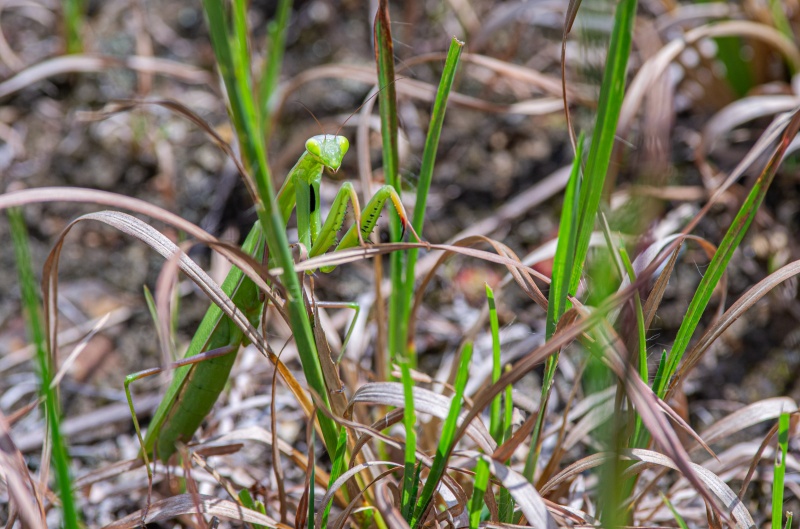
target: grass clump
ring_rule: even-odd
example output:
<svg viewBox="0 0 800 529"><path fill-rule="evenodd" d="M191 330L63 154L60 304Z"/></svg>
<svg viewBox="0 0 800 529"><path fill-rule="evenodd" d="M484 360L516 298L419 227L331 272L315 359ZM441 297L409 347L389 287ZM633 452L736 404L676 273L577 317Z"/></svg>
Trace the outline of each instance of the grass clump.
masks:
<svg viewBox="0 0 800 529"><path fill-rule="evenodd" d="M22 314L36 358L17 346L0 358L4 470L0 509L9 526L102 526L250 524L255 527L702 527L790 527L798 505L794 448L797 431L796 341L798 252L792 238L798 199L788 168L795 167L800 115L791 77L800 61L797 14L773 1L759 17L750 5L619 1L611 5L463 2L441 8L413 2L404 10L381 1L372 20L348 4L203 0L202 8L147 13L156 22L129 35L101 10L89 20L64 7L66 29L85 37L72 56L37 56L39 37L3 20L0 54L19 71L2 71L0 127L10 178L0 200L8 215L20 279L2 285L0 336L14 343L15 314ZM136 53L105 57L116 33L136 42ZM199 242L224 258L215 264L189 245ZM36 392L24 390L34 362L41 378ZM74 286L90 270L97 296ZM156 263L128 248L148 247L164 258ZM157 371L175 380L163 401ZM743 53L753 55L744 77L734 69ZM26 234L18 207L29 208L32 234ZM54 146L50 154L32 136L39 129ZM347 181L335 194L323 173ZM390 204L387 224L378 222L384 201ZM122 387L132 387L131 420ZM113 368L94 376L107 355ZM220 234L229 226L239 247ZM328 252L319 241L344 243ZM111 326L109 314L128 314ZM57 112L57 126L42 127ZM42 267L41 287L31 278Z"/></svg>

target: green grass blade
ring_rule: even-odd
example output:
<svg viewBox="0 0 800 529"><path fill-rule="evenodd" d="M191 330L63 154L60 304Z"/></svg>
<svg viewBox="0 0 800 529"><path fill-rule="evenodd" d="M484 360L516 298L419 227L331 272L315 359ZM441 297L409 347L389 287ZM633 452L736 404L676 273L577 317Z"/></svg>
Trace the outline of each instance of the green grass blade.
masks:
<svg viewBox="0 0 800 529"><path fill-rule="evenodd" d="M476 466L473 489L473 494L469 504L469 511L470 529L478 529L484 505L484 496L488 486L489 476L489 466L488 462L479 457Z"/></svg>
<svg viewBox="0 0 800 529"><path fill-rule="evenodd" d="M570 177L566 188L564 201L560 220L556 252L554 257L553 270L548 298L548 307L546 321L546 339L552 338L559 319L570 306L568 299L569 289L572 282L572 275L575 271L574 262L578 236L580 209L579 199L582 191L580 170L582 161L585 136L581 135L578 139L575 157L573 161Z"/></svg>
<svg viewBox="0 0 800 529"><path fill-rule="evenodd" d="M239 491L238 496L239 500L244 507L261 513L266 515L266 511L265 506L262 502L254 500L251 495L248 489L243 489ZM257 524L253 524L253 529L267 529L267 527L262 525Z"/></svg>
<svg viewBox="0 0 800 529"><path fill-rule="evenodd" d="M61 433L60 424L61 412L56 389L50 386L54 372L51 358L46 349L46 335L42 320L37 283L32 267L32 260L28 243L28 233L22 213L19 209L8 209L8 215L16 261L26 324L29 336L36 350L40 379L40 393L44 398L45 412L52 445L52 463L55 468L56 481L62 506L63 526L68 529L76 529L81 526L79 515L72 493L72 481L69 469L70 460L66 448L66 442Z"/></svg>
<svg viewBox="0 0 800 529"><path fill-rule="evenodd" d="M308 481L308 502L307 525L307 529L315 529L315 478L316 460L314 456L314 451L313 447L315 442L315 430L309 426L310 432L309 453L311 457L309 458L310 474L310 478Z"/></svg>
<svg viewBox="0 0 800 529"><path fill-rule="evenodd" d="M381 129L384 177L387 184L392 185L398 194L402 194L399 172L398 133L398 123L396 103L394 56L388 0L381 0L376 14L374 26L374 45L379 87L378 99ZM406 306L408 297L404 290L405 284L404 264L405 252L393 252L390 257L390 276L392 287L389 303L388 340L390 355L399 361L407 356L406 338L407 324L404 317L407 312ZM399 217L394 210L389 210L390 239L393 243L401 240L402 229ZM414 360L410 358L413 368Z"/></svg>
<svg viewBox="0 0 800 529"><path fill-rule="evenodd" d="M459 414L461 410L464 391L468 378L470 362L473 350L473 342L466 342L461 351L461 356L454 386L455 392L452 399L448 415L443 425L440 439L434 460L410 523L411 528L416 528L432 499L437 486L445 470L447 461L452 450Z"/></svg>
<svg viewBox="0 0 800 529"><path fill-rule="evenodd" d="M400 193L398 141L398 120L397 116L394 57L388 0L381 0L376 14L374 28L374 46L376 57L378 80L380 91L378 95L379 112L381 120L383 167L385 181L394 187ZM393 226L393 238L399 238L400 226ZM398 220L395 214L393 219Z"/></svg>
<svg viewBox="0 0 800 529"><path fill-rule="evenodd" d="M637 291L634 295L634 306L636 315L637 327L638 349L639 375L646 384L649 383L649 376L647 354L646 335L644 315L640 296ZM631 261L624 247L619 249L619 254L625 268L625 272L632 283L635 281L636 277ZM632 439L635 442L639 440L640 433L643 429L643 425L640 417L637 412L635 420L634 431ZM633 445L632 448L641 448L637 445Z"/></svg>
<svg viewBox="0 0 800 529"><path fill-rule="evenodd" d="M246 84L251 85L250 56L248 42L247 19L246 11L248 3L244 0L233 0L232 6L233 30L229 36L231 43L236 71L237 78L243 79Z"/></svg>
<svg viewBox="0 0 800 529"><path fill-rule="evenodd" d="M689 529L685 521L680 515L674 507L670 501L667 496L666 496L661 492L658 493L661 495L662 500L665 504L670 510L674 518L678 525L682 529Z"/></svg>
<svg viewBox="0 0 800 529"><path fill-rule="evenodd" d="M278 83L285 50L287 30L292 7L292 0L279 0L275 17L268 25L267 34L268 44L259 85L259 106L265 134L264 141L268 144L272 129L271 124L273 110L271 106L272 95L275 93Z"/></svg>
<svg viewBox="0 0 800 529"><path fill-rule="evenodd" d="M425 143L417 188L416 200L412 220L412 224L416 233L422 234L423 230L428 196L431 185L438 147L449 96L455 77L464 43L453 37L451 41L434 103ZM415 268L418 256L418 249L410 249L408 253L405 276L406 312L402 317L406 328L409 316L410 302L414 292L413 285L415 274ZM406 342L413 343L409 337L405 337Z"/></svg>
<svg viewBox="0 0 800 529"><path fill-rule="evenodd" d="M423 152L412 224L418 234L423 232L426 206L436 159L438 146L445 116L448 100L455 77L464 43L453 36L446 58L433 107Z"/></svg>
<svg viewBox="0 0 800 529"><path fill-rule="evenodd" d="M501 487L497 500L498 514L501 523L512 523L514 516L514 498L511 497L511 493L505 487ZM510 383L506 388L503 398L503 404L504 408L503 417L503 424L505 427L505 431L503 435L503 442L508 441L514 432L513 416L514 412L514 405L511 399L513 390ZM506 461L506 466L510 466L512 461ZM508 370L512 366L507 366Z"/></svg>
<svg viewBox="0 0 800 529"><path fill-rule="evenodd" d="M329 401L310 321L304 305L300 281L294 271L294 265L284 227L284 222L276 201L263 140L263 126L256 109L249 67L250 59L246 60L232 50L228 30L228 18L221 0L202 0L210 30L212 43L229 99L231 117L236 129L246 166L252 171L260 199L257 209L258 216L265 233L270 252L282 270L281 281L285 288L290 322L307 382L321 397L325 405L329 407ZM338 430L334 422L319 411L317 415L322 430L325 446L330 450L337 444ZM246 49L246 40L239 36L239 50Z"/></svg>
<svg viewBox="0 0 800 529"><path fill-rule="evenodd" d="M571 274L576 273L573 261L578 237L578 219L580 215L579 199L581 190L581 164L583 155L584 137L582 133L578 140L570 176L565 192L564 204L562 209L556 250L550 287L546 320L546 339L550 339L555 332L558 320L569 307L568 295L571 282ZM558 363L558 352L546 359L539 411L532 436L529 452L522 475L532 482L538 460L540 446L539 442L549 397Z"/></svg>
<svg viewBox="0 0 800 529"><path fill-rule="evenodd" d="M332 461L332 466L329 479L328 488L329 489L333 486L334 482L340 477L346 466L347 430L346 428L340 428L339 436L334 457ZM321 526L326 527L332 503L328 503L324 507Z"/></svg>
<svg viewBox="0 0 800 529"><path fill-rule="evenodd" d="M602 81L598 104L598 114L586 165L585 175L580 194L580 219L578 225L578 237L569 292L574 295L577 289L589 245L590 237L593 230L616 136L616 128L624 95L628 59L630 54L634 22L637 4L637 0L621 0L617 5L614 24Z"/></svg>
<svg viewBox="0 0 800 529"><path fill-rule="evenodd" d="M407 522L411 519L415 502L417 479L419 469L416 463L416 447L417 447L415 406L413 392L414 383L412 379L408 361L400 360L401 376L404 394L404 412L403 419L406 436L404 459L404 473L401 497L401 513Z"/></svg>
<svg viewBox="0 0 800 529"><path fill-rule="evenodd" d="M75 54L82 53L83 49L83 44L81 35L86 8L86 4L85 0L63 0L62 5L64 17L66 48L66 54Z"/></svg>
<svg viewBox="0 0 800 529"><path fill-rule="evenodd" d="M792 525L793 517L793 513L787 510L786 515L786 522L784 526L784 529L791 529Z"/></svg>
<svg viewBox="0 0 800 529"><path fill-rule="evenodd" d="M643 309L640 296L637 291L634 295L634 299L637 323L638 345L639 373L642 379L645 383L649 383L649 375L647 362L646 335ZM629 279L633 283L636 279L635 273L629 256L624 247L619 248L619 254L624 266Z"/></svg>
<svg viewBox="0 0 800 529"><path fill-rule="evenodd" d="M773 481L772 498L772 529L781 529L782 523L784 486L786 467L786 459L788 447L789 429L789 413L781 413L779 420L778 433L778 443L775 460Z"/></svg>
<svg viewBox="0 0 800 529"><path fill-rule="evenodd" d="M790 23L783 9L783 3L779 0L769 0L770 10L775 26L784 36L792 42L795 42L795 36Z"/></svg>
<svg viewBox="0 0 800 529"><path fill-rule="evenodd" d="M500 377L502 368L501 361L501 349L499 335L499 323L493 289L487 284L485 285L489 311L489 316L492 341L492 383L496 383ZM490 432L494 440L500 445L504 434L504 427L501 415L502 397L499 395L492 400L490 411Z"/></svg>
<svg viewBox="0 0 800 529"><path fill-rule="evenodd" d="M505 389L503 398L504 412L504 417L503 421L504 429L504 433L502 441L505 442L510 439L513 433L513 389L510 383ZM504 486L500 490L498 499L499 521L502 523L512 523L514 510L514 501L509 491ZM506 365L506 371L510 370L512 366ZM510 466L510 461L507 461L505 465Z"/></svg>
<svg viewBox="0 0 800 529"><path fill-rule="evenodd" d="M667 359L667 365L656 389L656 393L663 398L668 387L669 380L674 374L704 311L734 252L738 247L757 212L776 173L786 149L800 128L800 110L795 112L785 130L780 144L764 170L753 186L720 244L698 286L685 315Z"/></svg>

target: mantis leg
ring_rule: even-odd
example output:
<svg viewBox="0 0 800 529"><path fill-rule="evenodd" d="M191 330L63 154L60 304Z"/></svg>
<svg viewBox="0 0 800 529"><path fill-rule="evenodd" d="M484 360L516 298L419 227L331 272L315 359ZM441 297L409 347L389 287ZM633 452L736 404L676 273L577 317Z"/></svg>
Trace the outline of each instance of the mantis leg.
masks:
<svg viewBox="0 0 800 529"><path fill-rule="evenodd" d="M340 363L345 354L346 349L360 314L361 307L358 302L316 302L316 306L324 308L329 308L350 309L354 311L352 319L349 325L341 345L340 352L336 360L337 365Z"/></svg>
<svg viewBox="0 0 800 529"><path fill-rule="evenodd" d="M353 185L349 182L344 182L340 188L332 204L330 212L323 226L318 230L318 234L309 253L309 257L313 257L324 253L332 246L336 243L336 237L344 222L348 202L352 203L354 212L354 216L358 225L361 221L361 211L359 202ZM363 238L359 237L358 242L363 244Z"/></svg>
<svg viewBox="0 0 800 529"><path fill-rule="evenodd" d="M135 381L155 375L170 370L181 368L191 369L196 364L203 361L216 359L230 355L238 350L238 345L228 345L222 347L179 360L163 368L154 368L145 370L126 376L124 383L124 389L138 439L143 449L142 454L149 478L152 479L152 471L147 450L144 450L145 442L141 432L141 428L137 418L132 396L130 389L130 385Z"/></svg>
<svg viewBox="0 0 800 529"><path fill-rule="evenodd" d="M403 229L409 229L417 241L422 241L409 221L408 216L397 192L391 185L384 185L376 192L364 208L360 222L350 228L334 250L336 251L354 247L361 243L374 229L383 207L389 199L397 212L403 225ZM356 229L356 225L360 226L359 230ZM323 268L322 271L331 271Z"/></svg>

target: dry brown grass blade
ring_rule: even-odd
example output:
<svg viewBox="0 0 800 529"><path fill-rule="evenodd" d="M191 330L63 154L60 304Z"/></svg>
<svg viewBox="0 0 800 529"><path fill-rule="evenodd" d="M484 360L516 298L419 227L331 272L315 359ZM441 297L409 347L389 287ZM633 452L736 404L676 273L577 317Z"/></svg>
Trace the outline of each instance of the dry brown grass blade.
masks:
<svg viewBox="0 0 800 529"><path fill-rule="evenodd" d="M327 266L337 266L393 252L414 248L430 250L437 250L464 255L503 265L510 268L518 269L523 277L532 276L549 284L548 277L522 263L519 259L467 247L458 246L458 244L469 244L478 240L485 242L491 239L481 238L469 238L463 241L457 241L454 245L444 244L418 243L393 243L377 244L343 250L321 255L298 263L295 267L296 271L312 271ZM271 269L270 274L278 274L281 269ZM542 294L539 290L539 294L530 293L537 297ZM532 290L525 286L526 291ZM495 244L500 244L493 240Z"/></svg>
<svg viewBox="0 0 800 529"><path fill-rule="evenodd" d="M131 56L122 58L107 56L77 55L67 55L43 61L21 71L14 76L0 83L0 99L6 97L47 78L68 73L83 73L102 72L115 68L124 68L139 72L156 74L174 78L183 82L194 84L204 84L214 88L214 78L208 71L183 63L166 59L151 57Z"/></svg>
<svg viewBox="0 0 800 529"><path fill-rule="evenodd" d="M230 497L234 502L239 503L238 495L231 481L222 476L215 468L208 463L206 457L193 450L187 450L187 455L189 456L186 460L190 459L198 466L204 470L215 479L222 489L226 491Z"/></svg>
<svg viewBox="0 0 800 529"><path fill-rule="evenodd" d="M358 389L351 398L350 407L359 403L376 404L401 408L405 406L403 387L401 383L395 382L376 382L365 384ZM420 413L425 413L443 420L447 418L452 399L424 388L414 387L413 391L415 412ZM497 446L484 424L480 421L475 421L469 425L467 433L486 453L493 453Z"/></svg>
<svg viewBox="0 0 800 529"><path fill-rule="evenodd" d="M309 463L307 455L297 450L286 442L276 437L270 432L265 429L258 426L252 426L239 429L233 431L206 441L200 445L194 447L199 450L201 446L215 446L221 444L246 441L256 442L268 446L276 445L282 453L290 459L300 468L304 470L308 467ZM327 487L330 479L329 475L318 467L315 472L316 483L323 487ZM346 505L342 497L337 497L337 502L341 501L340 506Z"/></svg>
<svg viewBox="0 0 800 529"><path fill-rule="evenodd" d="M306 522L310 514L309 510L314 508L313 502L311 498L311 491L314 486L312 482L312 476L316 464L314 436L315 432L314 425L314 418L317 410L315 406L312 414L307 417L306 426L306 444L308 452L307 456L310 464L305 470L305 477L303 485L303 491L299 501L295 515L295 527L301 528L306 526Z"/></svg>
<svg viewBox="0 0 800 529"><path fill-rule="evenodd" d="M15 191L0 195L0 210L12 207L23 207L30 204L49 202L75 202L115 207L142 214L170 225L186 233L199 241L212 247L246 274L261 290L269 295L273 290L262 278L262 267L251 258L244 259L242 252L231 245L220 241L194 224L164 209L142 200L111 192L75 187L44 187L40 188Z"/></svg>
<svg viewBox="0 0 800 529"><path fill-rule="evenodd" d="M345 387L339 375L339 369L334 361L332 352L324 329L320 318L318 305L313 304L313 330L315 341L317 345L318 358L321 366L326 387L329 388L328 397L332 407L333 413L337 415L343 415L347 406L347 399L344 392ZM310 300L306 296L306 306L309 306Z"/></svg>
<svg viewBox="0 0 800 529"><path fill-rule="evenodd" d="M688 240L697 242L704 251L710 261L718 249L716 245L699 236L686 234L687 228L683 233L667 236L653 243L640 254L636 258L632 264L634 271L638 275L652 265L656 260L663 261L663 252L672 250L672 256L660 274L651 294L648 298L643 311L645 318L645 329L648 329L657 310L675 264L681 246ZM718 316L720 316L725 304L727 292L727 273L724 273L716 289L720 294L720 300L718 306ZM626 275L618 289L621 290L628 287L630 280ZM653 294L657 294L654 298Z"/></svg>
<svg viewBox="0 0 800 529"><path fill-rule="evenodd" d="M617 132L622 138L626 136L646 94L650 92L671 63L688 47L706 38L729 36L747 37L762 41L770 45L783 54L787 61L794 65L795 70L800 68L800 50L773 27L749 21L727 21L702 26L688 31L682 38L671 41L656 54L644 63L629 86L624 100L619 119Z"/></svg>
<svg viewBox="0 0 800 529"><path fill-rule="evenodd" d="M522 475L508 467L503 463L483 454L475 452L467 452L466 455L476 459L480 458L487 462L491 473L512 496L530 525L537 528L555 529L556 524L549 512L545 503L536 488Z"/></svg>
<svg viewBox="0 0 800 529"><path fill-rule="evenodd" d="M582 0L570 0L566 11L561 43L561 83L563 102L566 124L569 135L571 145L574 153L577 152L577 141L574 127L572 121L567 94L566 67L567 63L566 58L566 54L568 35L571 31Z"/></svg>
<svg viewBox="0 0 800 529"><path fill-rule="evenodd" d="M768 276L752 287L746 292L711 326L707 330L697 343L686 354L676 374L675 381L682 380L697 364L708 349L724 332L730 326L746 311L773 289L788 279L800 273L800 260L787 264ZM676 386L672 385L667 395L671 394Z"/></svg>
<svg viewBox="0 0 800 529"><path fill-rule="evenodd" d="M742 124L757 118L791 111L797 108L800 103L800 96L754 96L735 101L725 107L712 117L702 131L701 140L695 150L695 161L702 175L707 187L712 188L720 184L720 178L715 177L715 173L706 158L720 137ZM749 153L737 166L736 170L726 181L723 187L727 187L732 180L733 175L739 175L761 151L754 148L754 155ZM756 145L763 144L767 147L772 146L774 132L770 133L772 129L778 128L779 119L775 121L768 130L758 140Z"/></svg>
<svg viewBox="0 0 800 529"><path fill-rule="evenodd" d="M99 112L81 114L90 119L103 119L116 113L125 112L141 106L152 105L160 106L186 118L208 135L213 141L229 158L233 162L245 183L253 203L258 203L260 199L254 180L232 148L217 132L212 126L188 107L176 101L167 99L157 99L153 100L135 100L112 103Z"/></svg>
<svg viewBox="0 0 800 529"><path fill-rule="evenodd" d="M290 96L295 93L302 85L312 81L326 79L345 79L375 86L377 78L374 68L349 64L332 64L308 69L293 78L288 82L280 87L277 93L278 106L283 107ZM560 97L547 97L505 105L501 105L455 92L451 92L447 103L484 112L506 114L542 115L557 112L562 108L562 102ZM395 83L397 94L412 97L425 102L433 103L436 92L436 86L425 82L404 78Z"/></svg>
<svg viewBox="0 0 800 529"><path fill-rule="evenodd" d="M403 465L389 461L369 461L363 463L357 464L351 467L337 478L331 486L326 492L321 501L321 507L317 510L317 514L315 518L315 528L321 529L322 525L322 517L323 511L327 506L333 496L347 481L356 476L359 472L379 466L385 466L391 468L390 472L398 468L402 468Z"/></svg>
<svg viewBox="0 0 800 529"><path fill-rule="evenodd" d="M744 505L733 491L716 475L696 463L689 463L692 470L714 496L717 501L726 508L733 518L734 526L740 529L751 529L757 526ZM669 468L683 472L679 464L667 456L650 450L638 449L624 450L625 455L636 461L643 461L651 464Z"/></svg>
<svg viewBox="0 0 800 529"><path fill-rule="evenodd" d="M410 529L410 527L395 504L391 490L384 479L376 484L376 494L375 496L376 506L383 519L391 529Z"/></svg>
<svg viewBox="0 0 800 529"><path fill-rule="evenodd" d="M555 171L502 205L491 215L469 226L451 238L447 243L453 244L457 241L480 235L487 236L498 229L507 225L528 212L533 208L551 198L563 190L568 182L571 166L565 166ZM439 259L434 253L421 258L416 268L416 274L418 278L429 272ZM532 264L527 257L522 261L528 264Z"/></svg>
<svg viewBox="0 0 800 529"><path fill-rule="evenodd" d="M288 518L287 499L285 487L285 479L278 444L272 440L270 452L273 472L277 489L280 519L281 523L287 523ZM270 387L271 394L270 409L270 427L272 432L276 432L278 427L277 422L277 370L273 370ZM266 311L264 311L261 316L266 318ZM278 354L279 359L283 351L281 350Z"/></svg>
<svg viewBox="0 0 800 529"><path fill-rule="evenodd" d="M643 308L644 324L645 330L649 330L655 316L675 267L681 246L679 245L674 250L670 258L665 265L663 270L657 279L650 293L647 298Z"/></svg>
<svg viewBox="0 0 800 529"><path fill-rule="evenodd" d="M766 435L752 459L747 473L741 485L738 497L742 499L749 485L757 467L762 458L762 455L764 451L774 437L778 430L779 424L775 422Z"/></svg>
<svg viewBox="0 0 800 529"><path fill-rule="evenodd" d="M43 529L47 527L41 496L36 488L36 484L31 478L24 459L10 435L11 429L4 415L0 410L0 466L3 470L3 479L6 484L10 500L15 507L25 527L38 528Z"/></svg>
<svg viewBox="0 0 800 529"><path fill-rule="evenodd" d="M525 442L529 441L537 420L537 413L532 413L518 429L501 445L492 453L492 458L506 463L513 455L519 446Z"/></svg>
<svg viewBox="0 0 800 529"><path fill-rule="evenodd" d="M195 478L192 475L192 466L189 451L185 444L178 442L176 448L179 455L180 465L183 470L185 489L192 499L194 506L194 510L193 514L198 528L205 529L210 529L201 513L202 512L201 501ZM149 510L150 499L148 496L147 504L142 519L143 526Z"/></svg>
<svg viewBox="0 0 800 529"><path fill-rule="evenodd" d="M43 288L45 304L48 316L48 328L53 327L57 321L57 312L55 308L57 297L57 281L59 256L67 235L72 226L83 220L95 220L103 222L141 240L166 258L171 258L176 253L180 255L179 266L227 316L241 328L245 335L276 367L292 392L305 411L310 412L311 403L302 387L287 367L278 359L260 333L252 326L247 318L213 280L169 239L147 224L132 216L120 212L107 211L85 215L67 226L52 249L43 269ZM55 353L58 349L54 334L51 332L50 351Z"/></svg>
<svg viewBox="0 0 800 529"><path fill-rule="evenodd" d="M358 505L362 503L362 498L366 492L374 485L375 485L392 474L395 470L389 470L381 473L371 481L365 485L364 489L355 494L350 502L347 506L336 518L333 525L334 529L343 529L349 517Z"/></svg>
<svg viewBox="0 0 800 529"><path fill-rule="evenodd" d="M555 489L572 477L597 467L613 458L613 454L604 452L591 455L581 459L571 464L562 470L545 483L540 489L540 493L545 496L551 491Z"/></svg>
<svg viewBox="0 0 800 529"><path fill-rule="evenodd" d="M777 419L784 412L794 412L798 410L796 402L788 397L776 397L759 401L746 406L721 419L703 431L702 436L707 443L711 443L734 434L756 424Z"/></svg>
<svg viewBox="0 0 800 529"><path fill-rule="evenodd" d="M197 507L191 494L182 494L151 503L145 523L155 523L171 520L183 515L201 514L249 523L263 525L270 528L281 529L291 529L290 527L280 523L263 514L243 507L234 502L200 494L197 498ZM141 526L142 520L142 511L138 511L104 527L107 529L133 529Z"/></svg>
<svg viewBox="0 0 800 529"><path fill-rule="evenodd" d="M603 349L606 353L605 359L611 369L620 380L624 382L627 396L654 440L664 449L670 459L674 461L678 468L700 494L715 507L716 505L701 484L699 477L694 473L689 456L673 428L666 419L665 415L676 421L684 430L713 455L712 451L694 431L686 423L679 419L676 413L663 401L653 391L633 370L632 365L627 361L628 355L621 340L605 319L603 325L596 328L602 332L606 345Z"/></svg>
<svg viewBox="0 0 800 529"><path fill-rule="evenodd" d="M781 137L785 135L787 127L790 125L794 112L790 112L777 115L764 132L758 139L751 149L747 153L739 162L734 169L717 187L714 193L708 203L698 215L705 214L709 208L711 204L715 203L731 185L742 176L747 169L763 156L768 154L772 155L774 150L774 145ZM697 163L701 172L706 166L704 160L698 160ZM711 177L714 182L711 184L715 186L718 179ZM793 147L794 143L789 146Z"/></svg>

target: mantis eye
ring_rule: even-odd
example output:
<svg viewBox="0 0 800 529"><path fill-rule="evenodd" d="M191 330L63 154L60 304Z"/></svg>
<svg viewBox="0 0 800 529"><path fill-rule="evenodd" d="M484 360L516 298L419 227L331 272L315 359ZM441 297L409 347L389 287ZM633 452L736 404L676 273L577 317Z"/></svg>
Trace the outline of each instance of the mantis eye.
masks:
<svg viewBox="0 0 800 529"><path fill-rule="evenodd" d="M316 156L321 156L321 146L319 141L314 138L310 138L305 145L306 150L312 154Z"/></svg>
<svg viewBox="0 0 800 529"><path fill-rule="evenodd" d="M347 138L343 136L337 136L337 142L342 156L344 156L348 150L349 148L349 142Z"/></svg>

